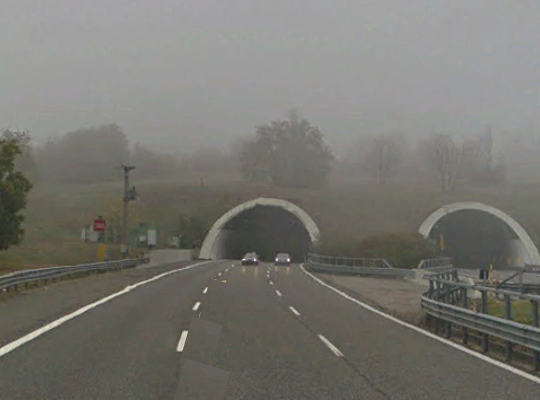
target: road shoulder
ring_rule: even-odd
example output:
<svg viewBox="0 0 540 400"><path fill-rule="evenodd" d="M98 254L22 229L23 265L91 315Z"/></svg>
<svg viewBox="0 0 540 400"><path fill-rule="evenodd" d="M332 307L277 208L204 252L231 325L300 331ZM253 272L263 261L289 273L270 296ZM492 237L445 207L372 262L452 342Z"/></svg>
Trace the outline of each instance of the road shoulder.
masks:
<svg viewBox="0 0 540 400"><path fill-rule="evenodd" d="M361 301L386 313L414 325L423 326L425 322L425 313L421 310L420 305L421 296L426 290L424 286L411 281L393 278L383 278L337 275L315 273L313 274L326 283L335 287L360 301Z"/></svg>

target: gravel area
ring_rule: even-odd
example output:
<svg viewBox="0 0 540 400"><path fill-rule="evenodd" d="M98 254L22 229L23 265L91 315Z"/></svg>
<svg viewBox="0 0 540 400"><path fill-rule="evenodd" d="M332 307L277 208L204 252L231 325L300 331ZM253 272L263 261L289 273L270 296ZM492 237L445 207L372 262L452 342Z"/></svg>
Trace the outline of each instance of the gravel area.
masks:
<svg viewBox="0 0 540 400"><path fill-rule="evenodd" d="M366 303L401 319L416 325L422 324L425 316L420 307L420 299L422 294L427 291L426 286L414 281L392 278L384 278L351 276L320 274L315 274L321 279L361 301Z"/></svg>

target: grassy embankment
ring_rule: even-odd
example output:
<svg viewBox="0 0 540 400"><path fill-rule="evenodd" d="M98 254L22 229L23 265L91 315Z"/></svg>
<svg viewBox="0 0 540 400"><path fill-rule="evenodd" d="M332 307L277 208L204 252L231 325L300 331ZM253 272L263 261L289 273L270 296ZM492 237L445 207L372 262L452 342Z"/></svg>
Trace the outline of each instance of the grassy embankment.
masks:
<svg viewBox="0 0 540 400"><path fill-rule="evenodd" d="M213 220L229 209L247 200L260 196L284 198L293 202L306 210L318 224L324 236L331 239L337 245L345 238L360 238L376 233L417 230L424 218L438 207L456 201L480 201L501 209L517 219L530 232L540 231L540 182L526 183L514 183L504 188L487 189L462 188L454 195L441 194L435 183L409 182L394 182L385 187L378 186L372 180L334 179L328 188L318 191L275 188L245 184L234 174L201 174L204 178L204 187L199 186L199 174L184 175L176 179L156 182L140 181L134 172L133 181L137 188L143 212L142 219L157 223L161 232L174 229L180 212L208 214ZM24 243L0 254L0 271L55 265L63 265L96 260L97 248L95 244L83 243L80 238L81 228L100 214L106 215L111 199L118 199L122 192L122 186L120 182L98 185L75 185L39 186L34 189L29 200L26 225L27 234Z"/></svg>

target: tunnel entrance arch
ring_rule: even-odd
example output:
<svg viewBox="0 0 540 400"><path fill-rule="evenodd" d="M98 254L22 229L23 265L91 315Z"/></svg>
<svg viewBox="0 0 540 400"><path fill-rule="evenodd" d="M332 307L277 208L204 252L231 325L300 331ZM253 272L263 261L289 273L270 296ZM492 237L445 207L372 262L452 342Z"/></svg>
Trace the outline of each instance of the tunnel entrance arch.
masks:
<svg viewBox="0 0 540 400"><path fill-rule="evenodd" d="M249 229L268 229L268 234L273 234L274 238L281 238L281 247L274 250L292 253L293 261L300 261L300 252L304 253L320 240L320 231L313 219L302 209L289 201L273 198L265 198L261 197L241 204L230 210L216 221L205 238L201 247L199 258L208 259L237 258L242 251L259 251L255 249L248 250L238 244L239 229L243 229L244 238L252 238L255 232L250 232ZM288 249L284 242L287 232L292 240L301 241L293 250ZM260 221L258 225L255 224L257 217ZM236 252L232 258L233 253L231 246ZM279 226L280 220L284 226ZM270 225L274 225L273 231ZM237 239L235 244L235 235Z"/></svg>
<svg viewBox="0 0 540 400"><path fill-rule="evenodd" d="M516 239L512 241L512 261L514 266L521 266L528 264L540 265L540 255L538 249L529 235L519 222L504 212L494 207L478 202L457 202L441 207L426 218L419 228L419 233L428 239L435 226L448 215L462 211L477 211L491 215L495 217L504 223L514 235Z"/></svg>

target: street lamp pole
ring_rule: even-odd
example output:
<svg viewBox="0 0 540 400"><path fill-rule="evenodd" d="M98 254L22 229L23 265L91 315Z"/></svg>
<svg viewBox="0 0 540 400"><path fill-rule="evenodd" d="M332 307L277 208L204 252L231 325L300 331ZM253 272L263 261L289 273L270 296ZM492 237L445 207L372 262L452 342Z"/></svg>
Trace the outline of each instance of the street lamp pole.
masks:
<svg viewBox="0 0 540 400"><path fill-rule="evenodd" d="M137 194L134 186L130 189L129 176L129 172L135 169L135 166L121 165L124 175L124 185L123 208L123 221L122 228L123 232L122 239L122 253L124 257L129 257L129 246L128 207L129 202L137 198Z"/></svg>

